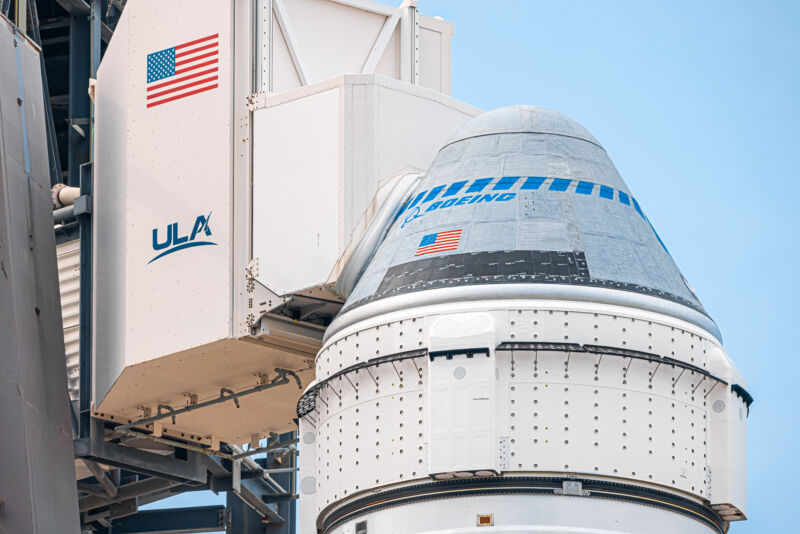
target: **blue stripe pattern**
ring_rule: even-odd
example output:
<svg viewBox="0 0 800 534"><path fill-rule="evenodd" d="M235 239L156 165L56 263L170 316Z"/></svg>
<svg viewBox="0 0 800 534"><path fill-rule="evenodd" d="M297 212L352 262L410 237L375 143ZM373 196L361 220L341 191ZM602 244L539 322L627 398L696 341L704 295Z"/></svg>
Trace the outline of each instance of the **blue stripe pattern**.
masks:
<svg viewBox="0 0 800 534"><path fill-rule="evenodd" d="M568 179L560 178L554 178L550 186L549 191L566 191L570 184L571 184L572 180Z"/></svg>
<svg viewBox="0 0 800 534"><path fill-rule="evenodd" d="M482 178L480 179L476 179L471 186L467 189L466 193L474 193L481 192L494 178Z"/></svg>
<svg viewBox="0 0 800 534"><path fill-rule="evenodd" d="M463 180L447 185L442 185L435 187L429 191L425 190L419 193L404 207L402 211L409 210L420 204L428 203L435 199L443 192L442 197L454 196L459 194L469 182L469 180ZM565 192L569 190L574 180L565 178L550 178L538 176L528 176L520 186L519 190L539 190L550 179L549 191ZM574 193L590 196L597 190L599 197L610 200L615 198L615 188L588 181L576 181ZM517 176L500 177L492 188L493 191L506 191L512 189L519 181L521 177ZM468 194L481 193L490 185L494 178L482 178L473 180L463 193ZM618 200L622 205L632 206L646 221L647 219L637 201L627 193L620 190L616 190Z"/></svg>
<svg viewBox="0 0 800 534"><path fill-rule="evenodd" d="M547 178L543 177L535 177L531 176L533 177L528 177L521 187L522 190L538 190Z"/></svg>
<svg viewBox="0 0 800 534"><path fill-rule="evenodd" d="M519 177L502 177L493 188L493 190L506 190L511 189L512 186L518 181Z"/></svg>
<svg viewBox="0 0 800 534"><path fill-rule="evenodd" d="M576 193L580 194L591 195L595 184L593 182L581 181L576 185Z"/></svg>
<svg viewBox="0 0 800 534"><path fill-rule="evenodd" d="M462 190L469 180L464 180L448 185L441 185L429 190L425 190L417 194L401 211L409 210L421 203L427 203L433 200L447 187L442 197L455 196ZM552 179L548 191L566 192L572 184L573 180L565 178L550 178L538 176L528 176L522 184L519 190L539 190L548 179ZM598 197L610 200L614 199L614 188L592 182L580 180L576 184L573 193L591 196L595 190L595 185L599 185L598 189ZM619 203L628 206L632 204L637 213L649 224L661 245L668 254L670 253L643 212L637 200L624 191L617 190L617 196ZM498 191L506 191L513 188L521 177L517 176L499 177L492 190ZM467 194L481 193L495 178L481 178L474 180L463 193ZM451 205L456 200L449 200L447 206Z"/></svg>
<svg viewBox="0 0 800 534"><path fill-rule="evenodd" d="M436 187L432 189L423 202L428 202L432 200L443 190L445 186L441 185Z"/></svg>
<svg viewBox="0 0 800 534"><path fill-rule="evenodd" d="M459 181L461 182L456 182L449 186L442 196L444 197L451 196L456 194L466 185L467 181Z"/></svg>

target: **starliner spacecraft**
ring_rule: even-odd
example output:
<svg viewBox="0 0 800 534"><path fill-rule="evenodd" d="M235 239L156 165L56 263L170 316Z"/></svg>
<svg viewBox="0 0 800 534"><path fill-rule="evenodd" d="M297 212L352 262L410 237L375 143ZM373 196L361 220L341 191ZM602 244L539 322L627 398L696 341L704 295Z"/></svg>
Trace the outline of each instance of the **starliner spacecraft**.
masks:
<svg viewBox="0 0 800 534"><path fill-rule="evenodd" d="M476 116L451 136L423 176L397 184L409 192L389 210L379 243L362 271L340 278L340 289L348 294L346 304L327 331L324 345L316 359L316 380L297 405L302 442L301 479L303 518L325 533L473 533L490 526L492 532L635 533L709 533L727 530L727 521L744 518L745 484L744 435L749 396L722 345L720 334L600 143L575 120L544 108L517 105Z"/></svg>

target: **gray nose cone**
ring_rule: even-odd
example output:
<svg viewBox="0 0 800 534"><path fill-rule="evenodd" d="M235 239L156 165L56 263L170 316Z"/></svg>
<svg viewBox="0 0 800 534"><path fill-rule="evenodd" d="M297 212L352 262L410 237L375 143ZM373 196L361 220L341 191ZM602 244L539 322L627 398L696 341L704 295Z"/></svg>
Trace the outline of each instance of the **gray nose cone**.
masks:
<svg viewBox="0 0 800 534"><path fill-rule="evenodd" d="M491 111L478 116L471 120L459 129L448 141L445 146L454 142L474 137L499 134L527 133L532 134L549 134L577 138L594 144L601 148L600 144L589 131L577 122L563 114L546 108L531 106L512 106Z"/></svg>
<svg viewBox="0 0 800 534"><path fill-rule="evenodd" d="M663 243L599 142L582 125L559 113L539 107L517 106L491 111L473 119L455 133L439 153L403 209L345 304L343 316L368 304L383 301L382 309L391 309L387 300L400 296L404 306L426 304L429 300L464 299L483 291L483 298L562 298L624 304L667 313L697 324L719 338L719 332L686 282Z"/></svg>

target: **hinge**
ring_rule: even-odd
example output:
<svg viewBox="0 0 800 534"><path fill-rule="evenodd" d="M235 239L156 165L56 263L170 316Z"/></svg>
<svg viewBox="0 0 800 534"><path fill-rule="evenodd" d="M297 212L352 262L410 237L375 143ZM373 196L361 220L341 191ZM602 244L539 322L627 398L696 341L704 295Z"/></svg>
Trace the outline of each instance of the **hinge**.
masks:
<svg viewBox="0 0 800 534"><path fill-rule="evenodd" d="M562 481L562 489L557 489L553 491L557 494L572 496L589 496L591 492L582 490L582 483L578 481L570 480L572 481Z"/></svg>

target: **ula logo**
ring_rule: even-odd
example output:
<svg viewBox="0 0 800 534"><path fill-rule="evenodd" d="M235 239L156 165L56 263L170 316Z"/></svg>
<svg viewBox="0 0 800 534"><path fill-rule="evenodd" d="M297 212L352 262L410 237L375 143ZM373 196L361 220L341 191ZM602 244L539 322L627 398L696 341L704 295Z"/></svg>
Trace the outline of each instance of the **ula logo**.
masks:
<svg viewBox="0 0 800 534"><path fill-rule="evenodd" d="M159 253L149 261L148 264L174 252L191 247L210 245L216 245L216 243L203 239L212 235L209 224L211 213L207 215L201 215L196 218L190 234L181 236L179 231L179 227L177 221L167 226L164 241L160 241L160 234L158 228L154 228L152 232L152 246L154 251Z"/></svg>

